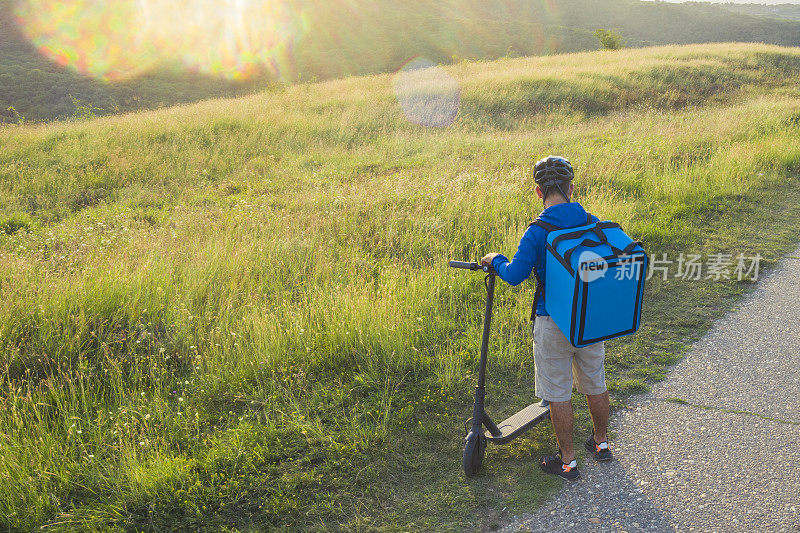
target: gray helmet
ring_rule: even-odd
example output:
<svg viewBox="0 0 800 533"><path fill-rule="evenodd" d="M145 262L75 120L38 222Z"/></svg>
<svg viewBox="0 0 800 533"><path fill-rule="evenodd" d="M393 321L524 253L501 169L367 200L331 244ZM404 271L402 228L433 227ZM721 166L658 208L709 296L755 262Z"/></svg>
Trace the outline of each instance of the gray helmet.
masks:
<svg viewBox="0 0 800 533"><path fill-rule="evenodd" d="M542 189L543 195L546 198L551 187L556 187L565 199L569 199L568 190L568 186L574 177L574 172L570 162L564 157L551 155L538 161L535 165L534 170L534 178L537 185Z"/></svg>

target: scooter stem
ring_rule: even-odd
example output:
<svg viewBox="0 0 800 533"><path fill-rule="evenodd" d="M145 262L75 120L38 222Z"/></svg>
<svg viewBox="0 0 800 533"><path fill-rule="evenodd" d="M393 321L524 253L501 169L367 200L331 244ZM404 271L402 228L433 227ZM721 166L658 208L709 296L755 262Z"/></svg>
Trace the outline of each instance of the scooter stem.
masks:
<svg viewBox="0 0 800 533"><path fill-rule="evenodd" d="M488 353L488 345L490 333L492 314L493 301L496 277L496 273L490 272L486 277L487 298L486 302L478 377L478 383L475 390L475 401L473 406L472 431L478 433L482 431L481 426L485 426L492 435L499 435L500 431L496 425L486 413L484 407L485 393L485 377Z"/></svg>
<svg viewBox="0 0 800 533"><path fill-rule="evenodd" d="M487 295L485 309L482 338L478 382L478 387L483 388L485 384L485 373L487 362L488 347L492 316L493 300L494 296L496 275L495 273L489 273L486 277L486 281Z"/></svg>

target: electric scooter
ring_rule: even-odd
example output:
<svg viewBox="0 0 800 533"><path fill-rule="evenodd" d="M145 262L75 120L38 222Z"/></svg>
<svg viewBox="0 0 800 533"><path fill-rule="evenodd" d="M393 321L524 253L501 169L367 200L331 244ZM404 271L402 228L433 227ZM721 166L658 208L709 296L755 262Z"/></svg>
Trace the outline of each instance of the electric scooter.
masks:
<svg viewBox="0 0 800 533"><path fill-rule="evenodd" d="M474 476L482 464L487 443L506 444L549 417L550 411L548 402L544 400L530 405L521 410L499 424L495 424L486 412L484 406L486 393L485 386L488 346L490 332L495 284L497 273L491 266L483 266L476 262L449 261L449 267L486 272L485 283L487 291L477 386L476 387L472 418L466 421L465 426L471 424L471 428L466 435L462 464L466 476Z"/></svg>

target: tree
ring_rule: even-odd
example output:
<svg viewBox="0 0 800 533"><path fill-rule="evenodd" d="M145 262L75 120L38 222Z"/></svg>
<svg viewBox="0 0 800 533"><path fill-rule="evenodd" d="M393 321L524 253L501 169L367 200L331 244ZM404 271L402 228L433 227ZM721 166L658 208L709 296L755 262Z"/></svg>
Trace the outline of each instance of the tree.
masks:
<svg viewBox="0 0 800 533"><path fill-rule="evenodd" d="M91 103L84 102L70 94L69 96L74 106L75 110L72 116L73 119L80 120L88 120L96 117L96 111L102 111Z"/></svg>
<svg viewBox="0 0 800 533"><path fill-rule="evenodd" d="M14 107L15 106L11 106L7 108L7 111L9 111L13 117L14 123L19 124L21 125L25 123L25 117L20 114Z"/></svg>
<svg viewBox="0 0 800 533"><path fill-rule="evenodd" d="M603 50L617 50L623 48L622 35L616 30L597 29L594 33L598 39Z"/></svg>

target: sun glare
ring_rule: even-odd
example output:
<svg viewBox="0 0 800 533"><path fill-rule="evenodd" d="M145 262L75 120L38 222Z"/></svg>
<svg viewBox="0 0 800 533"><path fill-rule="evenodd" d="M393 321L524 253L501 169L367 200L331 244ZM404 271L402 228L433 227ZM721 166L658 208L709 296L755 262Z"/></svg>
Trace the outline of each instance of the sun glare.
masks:
<svg viewBox="0 0 800 533"><path fill-rule="evenodd" d="M120 0L109 2L102 0L19 0L14 10L17 22L26 36L40 52L62 66L71 68L85 75L108 81L132 77L157 67L179 65L204 74L217 75L236 80L248 79L266 70L278 78L292 77L292 47L303 35L307 26L307 16L304 10L296 8L291 0Z"/></svg>
<svg viewBox="0 0 800 533"><path fill-rule="evenodd" d="M394 88L396 96L405 115L413 123L428 127L447 127L454 122L458 114L461 95L459 83L443 69L425 58L419 57L410 60L394 74Z"/></svg>

